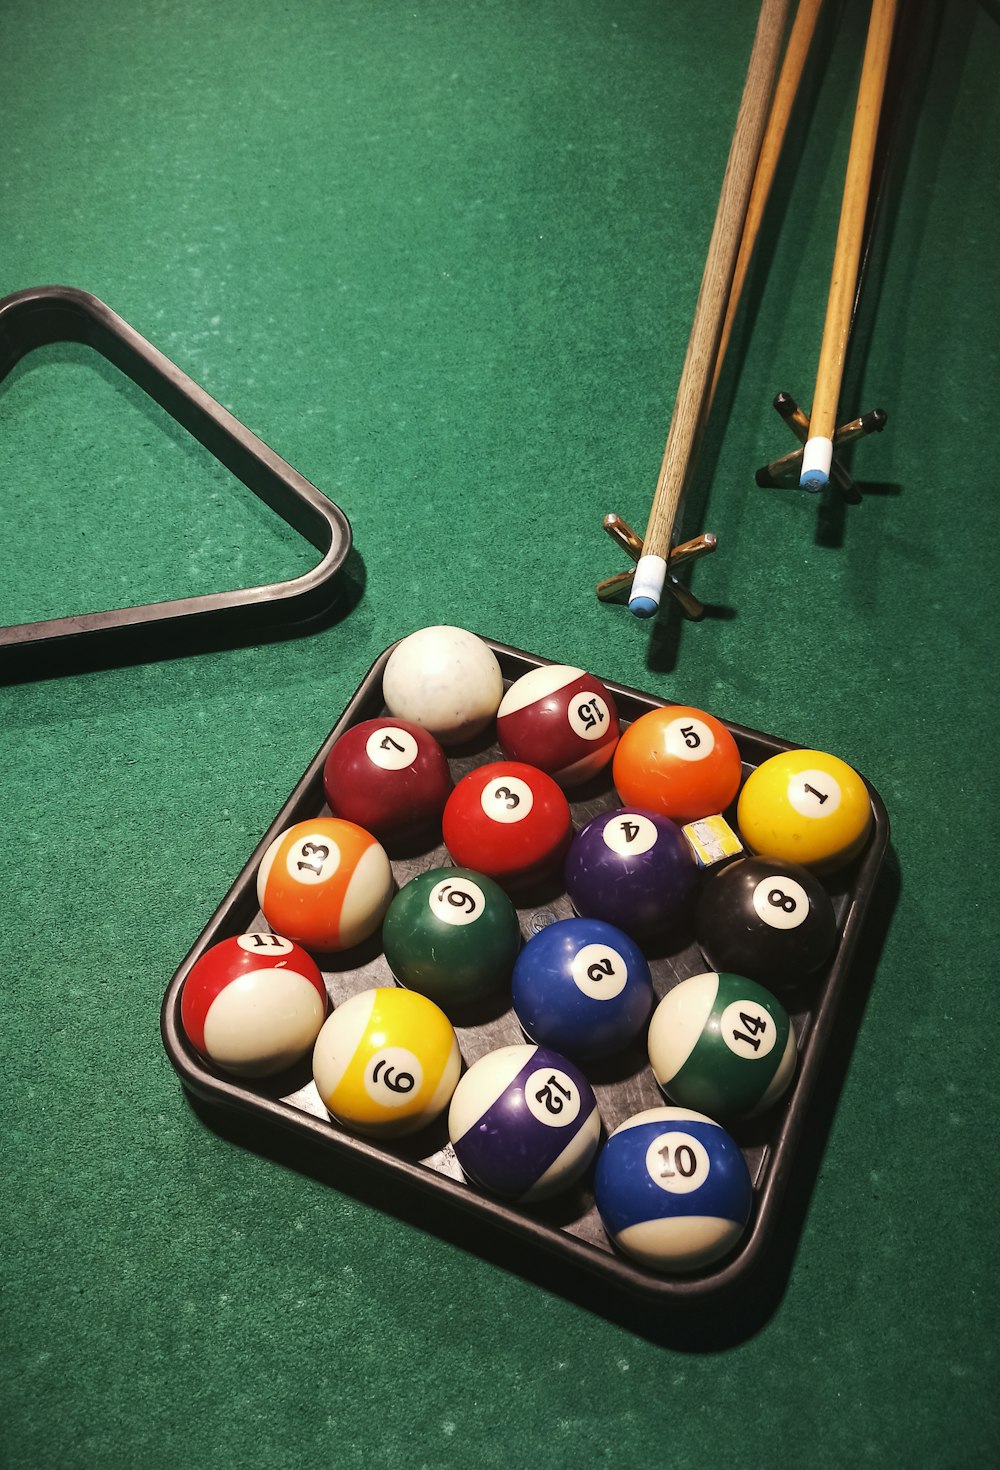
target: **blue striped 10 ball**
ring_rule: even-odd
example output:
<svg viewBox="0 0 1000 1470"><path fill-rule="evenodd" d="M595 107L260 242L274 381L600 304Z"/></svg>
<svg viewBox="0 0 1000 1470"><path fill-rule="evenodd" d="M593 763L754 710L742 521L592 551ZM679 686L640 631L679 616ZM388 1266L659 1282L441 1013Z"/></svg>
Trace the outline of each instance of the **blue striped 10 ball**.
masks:
<svg viewBox="0 0 1000 1470"><path fill-rule="evenodd" d="M665 1107L646 1110L626 1120L610 1136L597 1161L594 1187L596 1205L608 1235L624 1253L652 1270L665 1273L695 1271L726 1255L743 1236L752 1208L752 1187L747 1165L737 1144L721 1126L700 1113L682 1108Z"/></svg>

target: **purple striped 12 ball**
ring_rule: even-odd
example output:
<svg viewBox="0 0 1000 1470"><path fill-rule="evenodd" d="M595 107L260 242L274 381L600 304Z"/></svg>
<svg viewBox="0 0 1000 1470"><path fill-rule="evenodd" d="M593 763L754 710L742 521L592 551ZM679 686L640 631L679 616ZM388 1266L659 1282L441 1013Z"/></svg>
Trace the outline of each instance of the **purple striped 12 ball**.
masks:
<svg viewBox="0 0 1000 1470"><path fill-rule="evenodd" d="M654 998L650 968L637 943L621 930L600 920L573 918L555 921L528 940L515 963L511 981L513 1008L522 1028L532 1040L577 1059L604 1057L624 1049L640 1034L652 1010Z"/></svg>
<svg viewBox="0 0 1000 1470"><path fill-rule="evenodd" d="M620 732L616 705L602 681L580 669L571 666L555 665L538 667L517 679L506 692L497 711L497 736L506 758L522 761L546 771L565 788L585 782L611 762Z"/></svg>
<svg viewBox="0 0 1000 1470"><path fill-rule="evenodd" d="M679 827L668 818L635 809L621 809L600 814L585 825L572 842L565 869L566 891L578 914L610 922L631 934L640 935L670 924L692 903L699 870L690 847Z"/></svg>
<svg viewBox="0 0 1000 1470"><path fill-rule="evenodd" d="M744 1234L752 1206L752 1186L747 1165L737 1144L719 1124L697 1112L677 1107L659 1107L638 1113L613 1130L597 1160L594 1184L595 1202L605 1228L616 1245L625 1253L656 1272L688 1272L698 1270L728 1253Z"/></svg>
<svg viewBox="0 0 1000 1470"><path fill-rule="evenodd" d="M505 1198L531 1203L569 1188L583 1174L595 1153L600 1139L601 1121L595 1095L585 1076L570 1060L547 1048L513 1044L488 1053L473 1064L459 1081L449 1107L449 1136L461 1168L473 1182Z"/></svg>

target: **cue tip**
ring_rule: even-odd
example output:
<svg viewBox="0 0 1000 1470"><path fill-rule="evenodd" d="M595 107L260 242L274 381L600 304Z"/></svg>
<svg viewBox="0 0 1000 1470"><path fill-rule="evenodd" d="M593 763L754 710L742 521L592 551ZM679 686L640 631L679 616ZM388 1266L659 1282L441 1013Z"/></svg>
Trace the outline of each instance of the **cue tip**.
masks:
<svg viewBox="0 0 1000 1470"><path fill-rule="evenodd" d="M638 561L635 571L628 605L631 613L640 618L650 618L657 612L661 599L667 572L667 564L665 558L654 555L643 555Z"/></svg>
<svg viewBox="0 0 1000 1470"><path fill-rule="evenodd" d="M802 453L802 462L799 486L805 490L816 493L820 491L829 484L833 453L832 438L817 436L807 440Z"/></svg>

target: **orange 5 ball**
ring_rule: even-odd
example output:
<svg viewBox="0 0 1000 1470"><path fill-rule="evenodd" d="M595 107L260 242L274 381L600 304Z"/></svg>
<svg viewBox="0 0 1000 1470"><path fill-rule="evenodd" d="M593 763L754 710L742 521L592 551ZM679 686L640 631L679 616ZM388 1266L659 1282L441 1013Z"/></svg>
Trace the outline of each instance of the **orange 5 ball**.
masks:
<svg viewBox="0 0 1000 1470"><path fill-rule="evenodd" d="M625 730L616 749L612 765L614 786L626 806L649 810L683 824L723 812L736 796L741 781L741 758L735 740L722 722L707 712L688 706L673 705L643 713Z"/></svg>

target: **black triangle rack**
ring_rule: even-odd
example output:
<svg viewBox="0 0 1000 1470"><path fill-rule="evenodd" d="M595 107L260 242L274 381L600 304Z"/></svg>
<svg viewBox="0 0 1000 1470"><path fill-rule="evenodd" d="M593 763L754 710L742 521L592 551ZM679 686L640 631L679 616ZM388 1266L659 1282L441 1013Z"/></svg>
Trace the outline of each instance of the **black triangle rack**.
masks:
<svg viewBox="0 0 1000 1470"><path fill-rule="evenodd" d="M280 517L323 554L311 571L282 582L107 611L93 612L0 628L0 681L127 662L311 631L337 611L341 596L341 572L351 547L351 527L344 513L98 298L74 287L48 286L24 290L0 299L0 382L30 350L60 342L85 343L118 368Z"/></svg>

